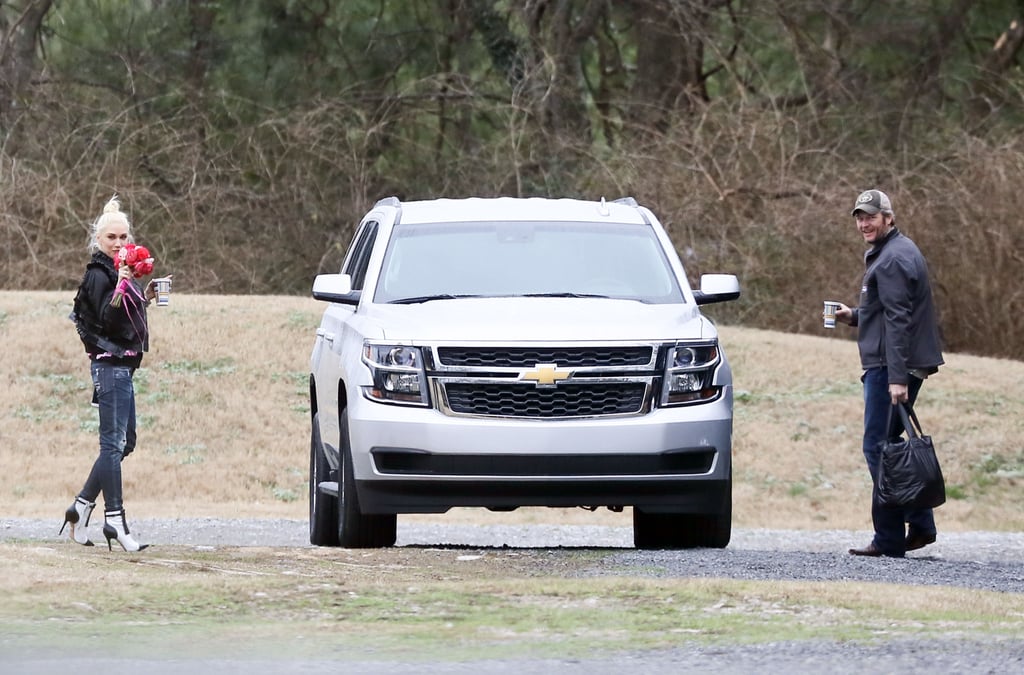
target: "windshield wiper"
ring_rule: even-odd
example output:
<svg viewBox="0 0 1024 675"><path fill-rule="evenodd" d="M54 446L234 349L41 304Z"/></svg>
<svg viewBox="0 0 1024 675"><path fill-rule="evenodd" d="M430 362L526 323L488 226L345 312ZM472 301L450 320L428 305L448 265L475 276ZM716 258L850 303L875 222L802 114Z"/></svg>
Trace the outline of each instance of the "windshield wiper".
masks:
<svg viewBox="0 0 1024 675"><path fill-rule="evenodd" d="M484 296L471 294L436 294L434 295L428 295L403 298L391 301L387 304L418 304L438 300L444 300L485 297Z"/></svg>
<svg viewBox="0 0 1024 675"><path fill-rule="evenodd" d="M550 293L530 293L524 294L520 297L574 298L610 298L610 296L601 294L578 293L570 292L554 292Z"/></svg>

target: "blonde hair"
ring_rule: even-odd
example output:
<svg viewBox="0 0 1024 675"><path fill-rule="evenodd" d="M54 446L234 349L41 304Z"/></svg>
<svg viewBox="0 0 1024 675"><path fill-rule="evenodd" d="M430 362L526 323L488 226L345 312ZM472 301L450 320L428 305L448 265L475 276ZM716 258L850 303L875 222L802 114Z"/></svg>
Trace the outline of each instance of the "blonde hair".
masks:
<svg viewBox="0 0 1024 675"><path fill-rule="evenodd" d="M92 225L88 249L92 253L100 250L98 239L101 232L108 226L117 223L123 223L128 229L128 237L130 242L133 241L131 233L131 226L126 214L121 211L118 197L115 193L104 207L103 212Z"/></svg>

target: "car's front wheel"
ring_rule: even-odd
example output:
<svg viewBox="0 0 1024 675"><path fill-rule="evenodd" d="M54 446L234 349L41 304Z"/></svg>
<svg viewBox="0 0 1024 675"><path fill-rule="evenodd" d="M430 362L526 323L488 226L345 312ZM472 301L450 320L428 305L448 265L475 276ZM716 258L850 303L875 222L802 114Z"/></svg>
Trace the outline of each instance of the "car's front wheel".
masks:
<svg viewBox="0 0 1024 675"><path fill-rule="evenodd" d="M324 494L319 488L319 484L329 480L330 468L321 441L318 413L313 414L310 447L309 496L309 529L310 543L315 546L338 546L337 515L337 500L331 495Z"/></svg>
<svg viewBox="0 0 1024 675"><path fill-rule="evenodd" d="M343 411L340 420L340 449L337 527L337 536L340 546L348 548L376 548L393 546L396 540L397 526L397 516L393 514L363 514L359 505L353 472L347 411Z"/></svg>
<svg viewBox="0 0 1024 675"><path fill-rule="evenodd" d="M639 549L726 548L731 538L732 501L731 478L724 491L721 510L715 513L705 514L644 512L641 508L633 507L634 546Z"/></svg>

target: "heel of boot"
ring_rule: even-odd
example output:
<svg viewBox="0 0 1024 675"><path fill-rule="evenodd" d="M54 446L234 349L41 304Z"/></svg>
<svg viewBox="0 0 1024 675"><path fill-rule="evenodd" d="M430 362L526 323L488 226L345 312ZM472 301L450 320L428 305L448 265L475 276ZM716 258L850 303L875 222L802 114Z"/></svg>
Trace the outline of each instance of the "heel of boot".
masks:
<svg viewBox="0 0 1024 675"><path fill-rule="evenodd" d="M96 503L87 501L81 497L77 497L71 506L66 509L64 522L58 534L62 534L65 528L69 526L69 537L76 543L87 546L92 546L93 544L89 537L87 527Z"/></svg>
<svg viewBox="0 0 1024 675"><path fill-rule="evenodd" d="M116 540L126 552L135 552L140 551L148 547L148 545L140 544L133 538L127 525L125 514L123 509L116 511L106 511L103 532L108 544L108 549L112 550L112 540Z"/></svg>
<svg viewBox="0 0 1024 675"><path fill-rule="evenodd" d="M114 527L106 523L105 523L102 529L102 531L108 545L108 550L112 552L112 541L117 539L120 544L120 540L118 538L118 534Z"/></svg>
<svg viewBox="0 0 1024 675"><path fill-rule="evenodd" d="M78 513L73 504L66 510L64 522L59 530L58 535L62 535L66 527L70 524L73 528L79 519Z"/></svg>

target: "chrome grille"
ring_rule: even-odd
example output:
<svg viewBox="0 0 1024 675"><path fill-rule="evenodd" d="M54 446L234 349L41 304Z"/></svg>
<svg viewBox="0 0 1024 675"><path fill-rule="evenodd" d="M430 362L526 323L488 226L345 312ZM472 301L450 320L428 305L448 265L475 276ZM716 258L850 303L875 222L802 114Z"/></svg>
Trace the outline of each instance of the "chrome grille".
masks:
<svg viewBox="0 0 1024 675"><path fill-rule="evenodd" d="M658 368L659 347L657 343L562 343L522 345L434 345L427 353L427 373L436 407L446 415L519 419L562 419L641 415L651 411L655 397L654 392L660 385L663 368Z"/></svg>

